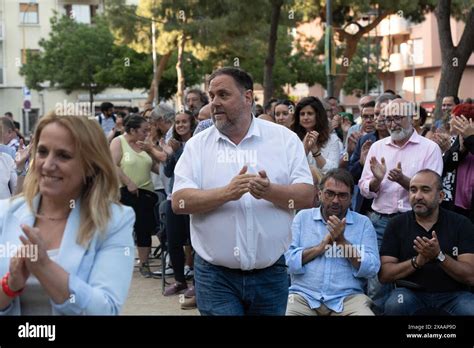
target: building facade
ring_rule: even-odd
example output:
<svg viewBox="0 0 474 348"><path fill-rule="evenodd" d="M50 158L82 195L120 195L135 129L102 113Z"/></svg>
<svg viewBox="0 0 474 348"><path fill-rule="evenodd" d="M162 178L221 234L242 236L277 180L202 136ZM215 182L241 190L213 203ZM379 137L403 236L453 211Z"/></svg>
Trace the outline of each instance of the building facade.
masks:
<svg viewBox="0 0 474 348"><path fill-rule="evenodd" d="M428 111L434 108L437 90L441 75L441 49L439 39L437 22L434 14L430 12L422 23L414 24L397 15L390 16L381 22L377 32L381 39L382 57L390 61L389 70L381 73L380 77L385 89L391 89L410 101L423 102ZM458 95L462 99L474 96L473 86L474 82L474 55L471 56L463 73ZM459 22L451 18L451 32L454 45L457 45L462 35L465 26L463 22Z"/></svg>
<svg viewBox="0 0 474 348"><path fill-rule="evenodd" d="M62 90L54 88L46 88L39 92L25 90L25 78L19 74L20 67L25 63L27 51L38 52L40 39L48 37L51 30L50 19L56 12L61 15L68 15L79 22L89 24L93 22L95 16L104 12L104 0L0 0L0 114L10 111L14 114L14 118L22 124L22 131L28 135L32 130L35 123L39 116L54 109L59 105L65 105L69 103L85 103L89 100L88 91L74 91L68 95ZM146 99L146 95L141 91L130 91L118 88L110 88L95 97L95 102L110 101L115 104L126 106L135 106ZM25 114L25 105L29 111Z"/></svg>
<svg viewBox="0 0 474 348"><path fill-rule="evenodd" d="M391 89L406 99L420 103L430 112L434 109L437 88L440 80L441 70L441 49L439 41L437 22L434 13L430 13L425 16L425 20L418 24L412 23L398 15L393 15L386 18L373 30L369 34L372 44L380 45L381 49L380 61L388 61L388 68L378 73L380 84L378 90L370 91L374 94L387 89ZM458 95L462 99L474 96L473 88L474 82L474 55L471 55L463 74ZM324 31L322 22L318 18L314 21L303 25L298 28L300 35L313 37L318 41L324 39L323 35ZM291 94L299 97L310 95L321 97L326 97L326 90L320 85L308 86L300 84L291 89ZM463 32L465 24L451 18L451 29L454 45L458 44ZM342 90L339 98L342 104L349 106L349 110L357 105L358 98L352 95L345 95ZM365 26L367 22L359 23Z"/></svg>

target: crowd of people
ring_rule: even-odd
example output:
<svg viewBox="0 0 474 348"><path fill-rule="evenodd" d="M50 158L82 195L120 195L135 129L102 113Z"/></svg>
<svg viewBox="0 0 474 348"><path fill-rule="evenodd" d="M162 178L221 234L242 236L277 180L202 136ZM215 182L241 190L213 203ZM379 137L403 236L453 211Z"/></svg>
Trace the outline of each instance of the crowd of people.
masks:
<svg viewBox="0 0 474 348"><path fill-rule="evenodd" d="M251 76L240 68L219 68L208 77L208 92L189 88L184 101L185 108L176 111L165 102L144 111L116 112L113 103L103 103L95 119L51 113L40 118L28 145L8 112L0 124L0 243L16 245L17 254L0 260L3 290L0 294L0 314L118 314L126 298L131 280L136 246L139 275L149 278L174 277L175 281L164 290L164 296L185 295L181 309L198 308L201 315L413 315L433 311L454 315L474 315L474 194L474 104L449 95L442 99L443 118L430 122L426 111L388 90L380 95L362 96L353 115L334 96L322 99L310 95L297 101L272 99L264 106L256 105ZM164 272L150 269L154 233L169 254ZM34 262L31 250L38 251Z"/></svg>

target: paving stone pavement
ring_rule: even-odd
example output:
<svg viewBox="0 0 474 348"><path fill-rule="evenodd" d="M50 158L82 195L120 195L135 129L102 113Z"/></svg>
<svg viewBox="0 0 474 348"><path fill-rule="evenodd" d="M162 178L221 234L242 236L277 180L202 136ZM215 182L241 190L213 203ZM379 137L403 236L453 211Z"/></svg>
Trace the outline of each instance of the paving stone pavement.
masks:
<svg viewBox="0 0 474 348"><path fill-rule="evenodd" d="M179 301L184 300L184 296L177 295L166 297L162 295L162 283L161 279L145 278L139 274L138 267L134 267L132 282L127 299L120 315L151 315L155 316L164 315L176 316L187 315L199 315L198 310L181 310ZM151 259L150 264L151 271L161 270L160 261L156 259ZM171 276L166 278L168 283L173 283L175 279ZM188 282L188 286L192 286L192 282Z"/></svg>

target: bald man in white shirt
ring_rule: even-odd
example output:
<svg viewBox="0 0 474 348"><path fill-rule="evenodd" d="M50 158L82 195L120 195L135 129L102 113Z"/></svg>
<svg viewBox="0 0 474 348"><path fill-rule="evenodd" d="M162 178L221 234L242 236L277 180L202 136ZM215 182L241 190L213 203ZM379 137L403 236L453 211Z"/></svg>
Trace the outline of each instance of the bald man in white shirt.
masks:
<svg viewBox="0 0 474 348"><path fill-rule="evenodd" d="M288 248L291 241L291 224L295 209L311 208L314 194L312 177L307 163L302 143L293 132L282 126L257 119L251 113L253 98L253 80L245 71L237 68L223 68L214 72L209 78L212 118L214 125L189 140L176 167L172 201L173 211L178 214L191 214L191 241L195 251L195 274L197 306L202 315L285 315L288 292L288 278L283 254Z"/></svg>

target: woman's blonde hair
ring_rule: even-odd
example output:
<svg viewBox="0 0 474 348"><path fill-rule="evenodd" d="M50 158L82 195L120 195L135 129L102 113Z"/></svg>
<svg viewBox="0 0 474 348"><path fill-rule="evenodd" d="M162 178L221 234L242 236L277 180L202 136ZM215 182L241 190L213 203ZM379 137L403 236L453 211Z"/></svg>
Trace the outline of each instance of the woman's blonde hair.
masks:
<svg viewBox="0 0 474 348"><path fill-rule="evenodd" d="M39 193L39 173L35 172L36 152L41 133L46 126L53 123L61 125L71 133L76 152L79 156L83 169L83 180L84 184L81 196L80 227L77 242L81 245L86 246L93 236L96 229L105 234L105 229L111 217L110 204L119 202L119 182L116 167L113 162L107 141L103 131L96 120L90 119L86 116L60 116L52 112L40 119L36 128L32 145L31 160L31 169L25 179L23 194L28 205L33 210L33 198Z"/></svg>

